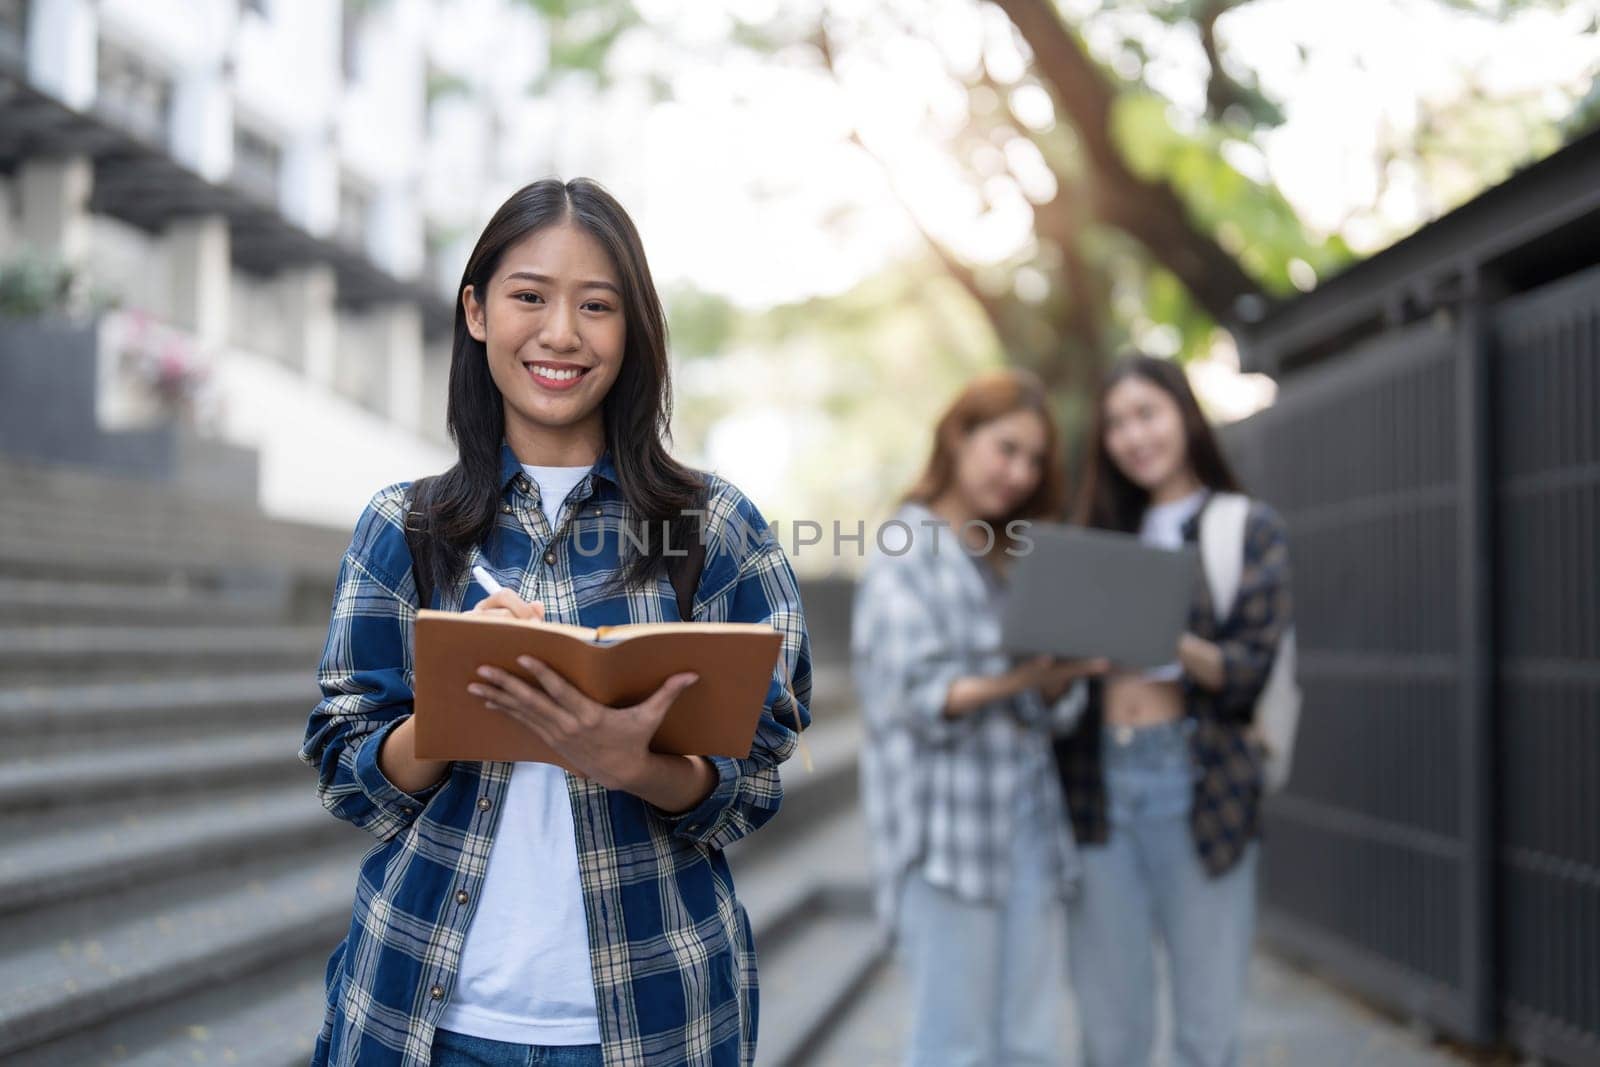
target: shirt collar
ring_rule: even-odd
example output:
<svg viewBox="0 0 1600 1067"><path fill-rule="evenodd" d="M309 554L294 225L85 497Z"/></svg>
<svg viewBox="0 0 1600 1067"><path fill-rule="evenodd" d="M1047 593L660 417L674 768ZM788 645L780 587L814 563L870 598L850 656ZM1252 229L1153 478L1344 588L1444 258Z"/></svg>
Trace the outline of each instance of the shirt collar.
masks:
<svg viewBox="0 0 1600 1067"><path fill-rule="evenodd" d="M524 473L521 463L508 442L502 439L501 446L500 485L502 489ZM618 476L610 447L606 446L591 469L592 474L603 478L615 485L619 484Z"/></svg>

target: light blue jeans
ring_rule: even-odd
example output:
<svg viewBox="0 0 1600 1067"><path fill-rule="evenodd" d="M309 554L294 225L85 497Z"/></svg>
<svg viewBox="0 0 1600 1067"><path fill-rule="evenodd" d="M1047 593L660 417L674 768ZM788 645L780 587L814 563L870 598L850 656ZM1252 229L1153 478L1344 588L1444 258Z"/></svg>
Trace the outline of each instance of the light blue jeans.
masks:
<svg viewBox="0 0 1600 1067"><path fill-rule="evenodd" d="M1064 918L1056 884L1044 862L1049 850L1056 848L1056 829L1043 814L1024 803L1031 790L1019 797L1018 831L1010 844L1009 894L1001 904L973 904L930 884L913 871L904 886L899 921L900 946L910 988L911 1030L905 1063L910 1067L1023 1067L1061 1064L1064 1038L1060 1027L1063 985Z"/></svg>
<svg viewBox="0 0 1600 1067"><path fill-rule="evenodd" d="M601 1045L547 1046L507 1042L436 1028L430 1051L430 1067L603 1067Z"/></svg>
<svg viewBox="0 0 1600 1067"><path fill-rule="evenodd" d="M1109 840L1103 845L1079 845L1083 868L1081 890L1068 904L1068 955L1084 1038L1084 1067L1146 1067L1151 1062L1156 1030L1155 940L1165 945L1171 991L1175 1067L1230 1067L1238 1062L1238 1030L1254 928L1257 844L1252 842L1237 865L1212 878L1200 862L1190 825L1194 771L1189 749L1190 719L1135 730L1125 744L1105 729L1102 753L1110 824Z"/></svg>

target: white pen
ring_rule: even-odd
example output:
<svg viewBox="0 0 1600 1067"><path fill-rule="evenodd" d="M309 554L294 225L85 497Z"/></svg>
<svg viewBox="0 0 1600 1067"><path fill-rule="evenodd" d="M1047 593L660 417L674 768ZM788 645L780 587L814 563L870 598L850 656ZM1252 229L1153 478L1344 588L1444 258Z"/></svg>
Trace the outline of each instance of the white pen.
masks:
<svg viewBox="0 0 1600 1067"><path fill-rule="evenodd" d="M472 575L481 587L490 595L499 591L504 587L481 565L473 565L472 570Z"/></svg>

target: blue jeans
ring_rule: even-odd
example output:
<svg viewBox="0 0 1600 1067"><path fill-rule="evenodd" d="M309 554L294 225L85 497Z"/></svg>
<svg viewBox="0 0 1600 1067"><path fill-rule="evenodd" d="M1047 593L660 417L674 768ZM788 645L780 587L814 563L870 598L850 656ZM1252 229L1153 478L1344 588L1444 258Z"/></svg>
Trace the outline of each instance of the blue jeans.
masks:
<svg viewBox="0 0 1600 1067"><path fill-rule="evenodd" d="M512 1043L436 1028L430 1052L430 1067L603 1067L601 1045L548 1046Z"/></svg>
<svg viewBox="0 0 1600 1067"><path fill-rule="evenodd" d="M1172 999L1175 1067L1230 1067L1238 1062L1238 1032L1254 927L1257 844L1251 842L1238 864L1217 877L1210 876L1200 861L1190 825L1194 771L1189 749L1190 720L1136 729L1120 744L1113 729L1105 729L1102 753L1111 833L1104 845L1079 845L1084 872L1081 890L1067 905L1069 960L1083 1030L1085 1067L1145 1067L1151 1062L1156 1028L1155 940L1164 944Z"/></svg>
<svg viewBox="0 0 1600 1067"><path fill-rule="evenodd" d="M1057 887L1044 864L1047 849L1057 848L1056 830L1042 814L1021 803L1028 793L1019 798L1018 831L1010 843L1011 868L1007 898L998 904L969 902L931 884L913 870L902 892L899 938L909 981L912 1019L906 1059L908 1067L1019 1067L1060 1064L1063 1044L1060 1022L1064 921Z"/></svg>

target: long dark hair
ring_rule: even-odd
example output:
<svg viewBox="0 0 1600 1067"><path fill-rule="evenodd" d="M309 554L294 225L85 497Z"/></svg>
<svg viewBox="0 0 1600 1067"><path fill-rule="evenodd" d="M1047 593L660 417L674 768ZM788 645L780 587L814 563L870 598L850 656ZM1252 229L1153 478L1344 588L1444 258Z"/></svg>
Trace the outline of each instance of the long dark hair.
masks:
<svg viewBox="0 0 1600 1067"><path fill-rule="evenodd" d="M1046 443L1039 484L1011 513L999 519L989 554L992 558L1013 544L1008 528L1014 520L1059 519L1064 495L1063 463L1059 447L1059 434L1043 382L1036 373L1018 367L982 374L968 383L939 419L934 431L933 442L927 464L915 484L901 498L901 503L913 502L928 506L938 499L954 481L956 451L964 435L988 422L1023 410L1040 416L1046 430Z"/></svg>
<svg viewBox="0 0 1600 1067"><path fill-rule="evenodd" d="M1136 531L1150 502L1150 493L1125 477L1106 447L1106 402L1113 387L1130 378L1141 378L1166 392L1178 406L1185 430L1187 460L1199 480L1215 492L1243 492L1178 363L1140 353L1121 355L1105 372L1098 389L1074 512L1075 522L1093 527L1129 532Z"/></svg>
<svg viewBox="0 0 1600 1067"><path fill-rule="evenodd" d="M434 590L448 588L464 570L472 547L488 536L500 505L500 447L504 433L503 398L489 371L486 346L469 333L462 297L467 285L484 294L507 249L529 235L558 223L572 222L597 239L606 250L619 275L626 328L625 348L619 374L601 403L606 448L611 452L624 498L635 520L648 523L642 536L621 538L626 561L612 581L622 587L647 581L664 567L674 578L687 559L685 551L701 533L699 517L691 511L703 503L705 479L669 456L671 398L666 319L637 230L622 206L596 182L581 177L564 183L554 178L533 182L511 195L488 222L469 258L456 294L446 427L458 450L459 461L443 473L418 479L413 485L414 522L421 533L417 569Z"/></svg>

